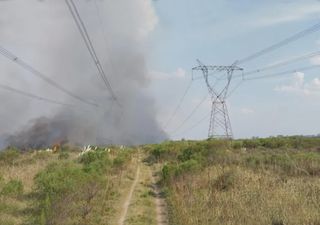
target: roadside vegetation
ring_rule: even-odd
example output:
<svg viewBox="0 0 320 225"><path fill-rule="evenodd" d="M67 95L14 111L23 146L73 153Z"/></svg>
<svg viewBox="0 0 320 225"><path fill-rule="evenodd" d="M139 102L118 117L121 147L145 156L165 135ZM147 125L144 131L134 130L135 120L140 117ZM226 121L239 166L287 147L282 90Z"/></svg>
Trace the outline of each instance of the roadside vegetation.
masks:
<svg viewBox="0 0 320 225"><path fill-rule="evenodd" d="M263 139L237 140L232 142L219 140L166 142L159 145L149 145L144 147L149 153L148 162L160 166L161 184L169 209L169 224L178 225L213 225L217 224L272 225L320 225L320 138L294 137L276 137Z"/></svg>
<svg viewBox="0 0 320 225"><path fill-rule="evenodd" d="M97 147L90 151L86 151L85 154L80 154L80 149L65 148L56 154L51 151L31 151L22 153L15 149L9 148L0 153L0 224L3 225L50 225L67 225L114 224L117 206L116 200L119 200L121 190L124 191L132 179L136 165L135 157L137 150L129 148L121 149L117 147L111 147L107 149Z"/></svg>

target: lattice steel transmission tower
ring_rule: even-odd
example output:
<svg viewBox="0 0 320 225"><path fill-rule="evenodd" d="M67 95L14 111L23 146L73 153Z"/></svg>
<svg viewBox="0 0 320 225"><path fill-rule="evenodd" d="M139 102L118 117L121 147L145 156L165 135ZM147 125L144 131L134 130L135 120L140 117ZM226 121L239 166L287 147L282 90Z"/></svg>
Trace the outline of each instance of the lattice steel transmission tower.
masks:
<svg viewBox="0 0 320 225"><path fill-rule="evenodd" d="M230 66L209 66L205 65L198 60L199 66L193 68L192 71L202 71L207 87L211 96L212 105L208 136L210 138L228 139L232 139L233 137L232 129L227 107L226 102L227 97L232 78L234 71L242 71L243 69L236 66L236 63Z"/></svg>

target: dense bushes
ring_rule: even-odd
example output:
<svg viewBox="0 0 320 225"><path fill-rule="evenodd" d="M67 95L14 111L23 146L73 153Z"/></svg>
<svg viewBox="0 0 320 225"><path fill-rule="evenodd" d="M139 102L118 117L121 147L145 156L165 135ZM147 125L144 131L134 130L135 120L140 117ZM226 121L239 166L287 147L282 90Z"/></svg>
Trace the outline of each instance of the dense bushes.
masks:
<svg viewBox="0 0 320 225"><path fill-rule="evenodd" d="M162 171L162 180L163 182L167 182L174 178L181 177L179 176L184 176L185 174L189 174L197 171L201 169L201 166L199 162L193 159L192 159L176 164L167 164L163 166Z"/></svg>
<svg viewBox="0 0 320 225"><path fill-rule="evenodd" d="M106 199L106 195L110 195L109 190L110 186L107 185L111 178L106 175L119 170L119 168L124 169L127 162L130 158L130 153L124 151L118 152L116 156L111 158L108 152L102 149L98 149L81 155L78 160L72 161L61 160L50 164L35 177L35 204L36 212L32 224L49 225L62 224L66 225L77 224L101 224L102 214L105 205L101 203L101 199ZM66 156L58 157L62 159Z"/></svg>
<svg viewBox="0 0 320 225"><path fill-rule="evenodd" d="M152 162L166 162L162 171L163 179L167 180L172 177L180 176L186 172L191 173L205 168L211 165L219 164L220 165L235 165L242 166L256 170L272 170L282 174L291 175L320 175L320 155L317 151L320 145L320 138L294 137L272 137L270 138L261 139L255 138L256 139L230 141L224 140L191 141L173 142L166 142L162 144L149 147L150 159L156 159ZM303 150L304 146L308 146L308 151Z"/></svg>
<svg viewBox="0 0 320 225"><path fill-rule="evenodd" d="M242 140L238 140L234 141L233 146L235 148L247 148L251 149L255 148L259 148L277 149L282 148L303 149L319 149L320 147L320 137L312 137L294 136L288 137L278 136L280 137L259 138L255 138Z"/></svg>
<svg viewBox="0 0 320 225"><path fill-rule="evenodd" d="M38 174L35 179L36 192L38 197L38 216L36 219L36 224L83 224L93 209L92 202L97 198L105 183L105 178L95 173L87 172L77 164L68 162L70 163L54 163L50 165L43 171Z"/></svg>

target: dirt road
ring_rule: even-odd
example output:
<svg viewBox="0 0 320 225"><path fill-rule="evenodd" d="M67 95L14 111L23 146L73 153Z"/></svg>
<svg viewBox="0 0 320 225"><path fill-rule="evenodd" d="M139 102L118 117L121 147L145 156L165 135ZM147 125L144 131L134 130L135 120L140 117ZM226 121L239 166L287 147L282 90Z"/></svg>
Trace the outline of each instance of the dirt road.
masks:
<svg viewBox="0 0 320 225"><path fill-rule="evenodd" d="M134 181L133 182L127 197L123 205L121 215L119 219L118 225L168 225L167 216L166 204L164 198L162 198L160 190L156 183L156 177L154 176L150 167L143 163L139 163Z"/></svg>
<svg viewBox="0 0 320 225"><path fill-rule="evenodd" d="M125 201L123 207L120 219L119 220L118 225L124 225L125 223L126 218L127 214L132 198L133 193L136 187L139 180L140 174L140 164L137 169L137 170L136 174L135 179L130 189L128 196Z"/></svg>

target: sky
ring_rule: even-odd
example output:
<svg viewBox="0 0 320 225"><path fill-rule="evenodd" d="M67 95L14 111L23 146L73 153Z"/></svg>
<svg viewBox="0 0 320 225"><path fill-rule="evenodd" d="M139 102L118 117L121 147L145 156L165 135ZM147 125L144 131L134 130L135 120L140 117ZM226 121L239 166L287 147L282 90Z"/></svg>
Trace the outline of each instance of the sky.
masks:
<svg viewBox="0 0 320 225"><path fill-rule="evenodd" d="M197 58L207 65L231 65L235 62L293 35L320 22L320 0L270 0L266 1L234 0L116 0L75 0L79 8L97 51L103 62L106 70L116 87L115 91L121 94L130 107L128 115L131 133L152 133L148 129L156 128L160 134L164 129L170 139L204 139L208 137L209 117L211 103L209 98L188 118L193 110L209 92L203 79L192 81L191 69L197 65ZM0 45L9 49L40 70L61 81L81 94L88 94L98 101L101 82L97 79L92 62L63 0L0 0ZM242 81L240 75L232 81L230 90L241 84L227 99L228 110L235 138L263 137L281 135L311 135L320 133L320 69L301 71L296 69L320 64L320 56L317 56L255 75L266 75L291 70L295 72L270 78ZM56 114L62 109L32 100L11 95L2 91L0 96L10 101L0 111L0 144L3 133L20 130L29 121L38 117ZM320 51L320 30L260 57L239 65L247 72L312 52ZM32 76L4 57L0 57L0 65L2 72L0 80L9 85L40 95L45 93L45 97L59 99L74 103L62 93L58 93L53 88ZM179 109L172 118L173 113L189 84L192 84ZM142 126L147 120L152 121L150 126ZM89 124L99 124L99 117ZM117 71L112 68L111 61L115 63ZM105 129L110 130L106 119ZM94 9L100 6L100 14ZM148 108L146 115L140 112ZM83 81L75 83L75 78ZM221 89L223 82L216 87ZM118 129L112 125L112 130ZM120 71L121 77L116 75Z"/></svg>
<svg viewBox="0 0 320 225"><path fill-rule="evenodd" d="M166 124L182 96L191 79L191 68L197 65L196 59L200 59L204 64L213 65L230 65L236 61L261 50L309 27L320 22L320 1L312 0L276 0L260 1L238 0L159 0L154 2L158 23L152 35L150 42L151 50L148 63L153 81L150 89L156 98L160 111L158 118L161 124ZM276 77L246 81L239 86L227 100L228 108L235 138L263 137L281 135L311 135L320 133L320 69L316 69L296 72ZM197 80L192 82L191 87L179 110L175 116L165 128L173 139L202 139L208 136L209 118L202 120L211 110L210 98L199 108L189 120L181 125L191 112L206 94L207 90L204 80ZM241 65L244 71L249 71L309 53L320 50L320 32L316 32L280 48L261 57ZM320 64L320 57L315 57L271 70L257 75L266 75L308 66ZM238 84L239 80L235 79L230 86Z"/></svg>

